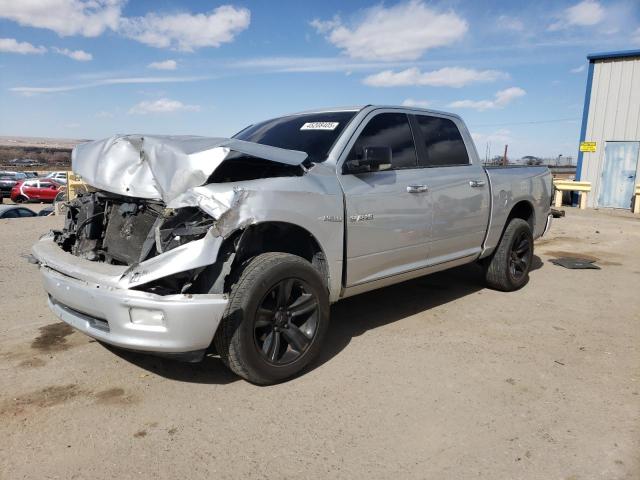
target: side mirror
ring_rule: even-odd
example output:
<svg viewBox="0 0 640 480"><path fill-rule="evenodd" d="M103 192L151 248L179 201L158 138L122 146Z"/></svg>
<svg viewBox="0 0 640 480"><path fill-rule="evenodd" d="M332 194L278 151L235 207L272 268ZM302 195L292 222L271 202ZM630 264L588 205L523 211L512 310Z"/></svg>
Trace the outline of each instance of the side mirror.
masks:
<svg viewBox="0 0 640 480"><path fill-rule="evenodd" d="M346 162L346 173L360 173L382 171L391 169L392 163L392 151L390 147L374 146L369 146L363 148L363 158L359 160L351 160Z"/></svg>

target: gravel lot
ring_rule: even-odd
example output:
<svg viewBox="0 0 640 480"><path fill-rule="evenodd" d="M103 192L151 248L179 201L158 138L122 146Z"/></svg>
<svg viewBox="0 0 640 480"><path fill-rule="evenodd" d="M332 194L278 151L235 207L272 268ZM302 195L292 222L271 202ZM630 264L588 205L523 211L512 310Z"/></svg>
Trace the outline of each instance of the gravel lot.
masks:
<svg viewBox="0 0 640 480"><path fill-rule="evenodd" d="M42 233L61 224L59 216L0 221L1 260L0 265L0 478L271 478L600 479L640 479L640 220L627 214L568 210L566 219L556 220L550 235L537 243L537 261L528 287L510 294L485 290L473 265L355 297L334 306L326 351L305 375L275 387L257 387L233 377L214 357L193 366L109 349L63 325L49 312L36 268L21 257ZM567 253L598 258L602 270L567 270L549 263L549 259Z"/></svg>

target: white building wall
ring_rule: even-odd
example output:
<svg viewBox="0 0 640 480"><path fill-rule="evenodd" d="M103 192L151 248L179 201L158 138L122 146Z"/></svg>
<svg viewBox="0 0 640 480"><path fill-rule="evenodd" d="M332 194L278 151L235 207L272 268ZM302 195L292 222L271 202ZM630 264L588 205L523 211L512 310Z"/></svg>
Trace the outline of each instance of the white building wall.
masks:
<svg viewBox="0 0 640 480"><path fill-rule="evenodd" d="M592 182L592 191L588 198L588 206L596 207L599 194L601 174L605 155L605 145L607 141L640 141L640 57L601 60L595 60L585 141L593 141L597 143L597 149L595 153L583 152L581 181L588 181ZM636 178L640 179L640 171Z"/></svg>

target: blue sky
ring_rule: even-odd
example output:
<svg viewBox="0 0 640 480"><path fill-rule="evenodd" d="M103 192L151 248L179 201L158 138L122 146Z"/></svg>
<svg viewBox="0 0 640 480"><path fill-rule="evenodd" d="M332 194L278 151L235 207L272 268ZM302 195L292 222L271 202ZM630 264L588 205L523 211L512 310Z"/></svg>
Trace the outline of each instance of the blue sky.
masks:
<svg viewBox="0 0 640 480"><path fill-rule="evenodd" d="M603 1L592 0L519 2L507 1L300 1L256 2L81 0L0 0L0 135L78 138L101 138L116 133L154 133L229 136L252 122L286 113L327 106L370 104L410 104L459 113L467 121L482 157L488 143L493 155L501 152L507 142L512 155L576 156L586 77L586 53L640 48L640 4L637 0Z"/></svg>

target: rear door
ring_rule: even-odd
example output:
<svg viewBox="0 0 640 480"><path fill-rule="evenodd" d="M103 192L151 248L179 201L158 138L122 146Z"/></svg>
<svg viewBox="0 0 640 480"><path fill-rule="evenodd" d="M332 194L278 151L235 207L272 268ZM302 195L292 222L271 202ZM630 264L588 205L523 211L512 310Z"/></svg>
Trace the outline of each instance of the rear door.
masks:
<svg viewBox="0 0 640 480"><path fill-rule="evenodd" d="M45 200L49 200L53 201L57 194L57 185L51 181L44 180L40 180L39 183L38 195L38 199Z"/></svg>
<svg viewBox="0 0 640 480"><path fill-rule="evenodd" d="M373 112L356 131L354 138L348 146L346 161L362 159L364 147L390 147L392 154L391 169L357 174L345 173L339 176L345 196L346 222L346 287L376 280L423 267L427 261L427 247L429 224L429 199L425 183L425 170L418 168L416 151L408 116L398 111L380 111L380 113Z"/></svg>
<svg viewBox="0 0 640 480"><path fill-rule="evenodd" d="M485 171L479 163L474 164L472 160L475 156L467 148L459 127L454 119L435 115L412 115L412 122L416 136L418 162L428 185L431 204L430 216L431 226L429 245L429 264L437 264L472 255L479 254L488 227L490 208L490 188Z"/></svg>

